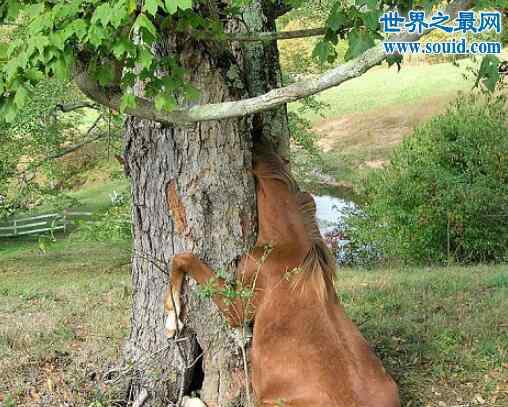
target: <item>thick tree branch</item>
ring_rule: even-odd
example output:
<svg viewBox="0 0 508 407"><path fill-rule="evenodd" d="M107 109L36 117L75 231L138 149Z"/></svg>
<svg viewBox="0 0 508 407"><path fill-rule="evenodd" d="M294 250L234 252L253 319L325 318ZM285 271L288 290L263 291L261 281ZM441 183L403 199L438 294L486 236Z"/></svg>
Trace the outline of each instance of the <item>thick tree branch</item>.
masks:
<svg viewBox="0 0 508 407"><path fill-rule="evenodd" d="M265 41L282 40L302 38L325 35L328 28L323 27L321 28L307 29L290 31L272 32L253 32L231 33L226 33L223 39L227 41L239 41L244 42Z"/></svg>
<svg viewBox="0 0 508 407"><path fill-rule="evenodd" d="M88 108L92 109L97 110L99 109L99 105L93 103L85 102L83 101L65 105L60 103L56 105L55 109L65 113L84 108Z"/></svg>
<svg viewBox="0 0 508 407"><path fill-rule="evenodd" d="M125 113L144 119L156 121L164 124L182 126L201 121L219 120L244 116L272 109L283 104L296 101L305 97L316 94L328 89L339 85L349 80L360 76L374 66L382 62L386 57L382 43L368 50L358 57L327 72L315 79L303 80L282 88L276 89L260 96L242 100L182 108L169 112L157 110L153 102L143 98L136 97L136 107L126 109ZM93 100L116 110L120 109L122 95L119 90L101 88L87 73L83 66L77 73L75 80L82 91ZM448 5L446 12L455 18L459 10L465 10L474 6L475 0L456 0ZM390 41L416 41L433 30L427 30L423 34L413 33L404 33L390 38Z"/></svg>

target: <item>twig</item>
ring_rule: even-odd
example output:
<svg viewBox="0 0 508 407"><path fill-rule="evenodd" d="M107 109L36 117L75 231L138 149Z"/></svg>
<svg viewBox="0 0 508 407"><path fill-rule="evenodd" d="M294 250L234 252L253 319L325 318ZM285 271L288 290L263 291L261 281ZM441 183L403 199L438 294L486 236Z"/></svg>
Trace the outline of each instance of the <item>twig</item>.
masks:
<svg viewBox="0 0 508 407"><path fill-rule="evenodd" d="M169 272L167 270L167 266L164 261L161 260L153 257L143 252L138 251L134 251L134 256L149 261L152 265L156 267L157 270L168 276L169 276ZM162 264L163 266L160 265Z"/></svg>
<svg viewBox="0 0 508 407"><path fill-rule="evenodd" d="M67 104L67 105L60 103L55 106L55 110L59 110L64 113L67 113L76 110L84 108L88 108L96 110L100 110L100 105L93 103L86 102L82 101L84 102L78 102L71 104Z"/></svg>

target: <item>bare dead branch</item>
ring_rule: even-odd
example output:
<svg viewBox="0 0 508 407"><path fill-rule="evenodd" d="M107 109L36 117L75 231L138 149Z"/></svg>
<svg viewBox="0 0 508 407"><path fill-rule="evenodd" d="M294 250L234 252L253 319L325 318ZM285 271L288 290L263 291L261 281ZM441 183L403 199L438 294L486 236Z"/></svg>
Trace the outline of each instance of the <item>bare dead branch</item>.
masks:
<svg viewBox="0 0 508 407"><path fill-rule="evenodd" d="M51 154L46 157L30 167L32 169L36 168L40 166L45 162L51 160L60 158L73 152L87 145L107 136L109 134L105 133L104 134L100 134L86 139L81 142L71 146L65 149ZM88 136L96 129L99 122L103 119L103 115L101 113L94 122L88 129L85 135Z"/></svg>

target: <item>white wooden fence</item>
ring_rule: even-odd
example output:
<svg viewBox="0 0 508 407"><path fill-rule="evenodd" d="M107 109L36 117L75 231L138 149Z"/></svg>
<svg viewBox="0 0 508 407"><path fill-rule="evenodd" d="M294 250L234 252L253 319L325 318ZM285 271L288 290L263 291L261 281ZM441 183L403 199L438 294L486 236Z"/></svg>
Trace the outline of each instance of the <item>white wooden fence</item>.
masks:
<svg viewBox="0 0 508 407"><path fill-rule="evenodd" d="M12 237L36 234L47 232L63 231L66 232L69 225L74 223L79 218L92 216L92 212L82 212L65 210L61 213L54 213L10 220L0 225L0 238L7 237Z"/></svg>

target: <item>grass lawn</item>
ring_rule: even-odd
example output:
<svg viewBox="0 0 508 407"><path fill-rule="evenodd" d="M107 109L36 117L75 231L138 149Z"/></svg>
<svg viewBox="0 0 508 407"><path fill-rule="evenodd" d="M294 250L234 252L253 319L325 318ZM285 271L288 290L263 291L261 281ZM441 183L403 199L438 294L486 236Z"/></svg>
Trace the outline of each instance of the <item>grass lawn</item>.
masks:
<svg viewBox="0 0 508 407"><path fill-rule="evenodd" d="M508 265L491 266L390 270L368 272L350 271L339 273L338 282L339 295L348 313L361 327L362 331L399 384L403 406L473 406L477 405L508 406L508 277Z"/></svg>
<svg viewBox="0 0 508 407"><path fill-rule="evenodd" d="M473 82L465 80L463 76L466 64L472 63L463 61L458 68L450 63L428 65L428 64L403 66L400 72L394 67L389 68L385 65L371 70L359 78L348 81L340 86L328 90L316 96L319 101L330 104L330 108L322 113L328 118L341 116L352 113L365 112L392 105L404 106L424 103L426 98L444 96L469 89L473 86ZM309 112L305 117L315 123L323 118L318 114ZM293 109L299 106L297 102L289 107Z"/></svg>
<svg viewBox="0 0 508 407"><path fill-rule="evenodd" d="M58 406L63 405L86 406L95 401L104 401L94 407L111 405L107 398L109 393L103 384L101 372L120 355L122 340L128 334L130 298L129 253L127 243L79 242L67 240L51 245L45 255L40 252L37 244L29 240L19 241L0 241L0 406Z"/></svg>
<svg viewBox="0 0 508 407"><path fill-rule="evenodd" d="M102 183L91 185L77 191L69 193L70 196L79 200L81 209L84 209L94 211L105 209L111 206L111 199L110 195L114 192L121 193L127 193L129 189L127 180L122 178L123 179L112 180Z"/></svg>
<svg viewBox="0 0 508 407"><path fill-rule="evenodd" d="M65 240L52 245L46 254L41 254L36 243L25 241L0 242L0 402L3 406L62 405L88 406L95 402L94 407L111 405L108 387L102 383L100 373L119 356L121 345L129 330L130 287L128 242L88 242ZM338 292L348 312L354 319L400 385L404 406L508 406L508 265L488 266L401 270L362 271L346 270L338 274Z"/></svg>
<svg viewBox="0 0 508 407"><path fill-rule="evenodd" d="M361 77L329 90L317 96L318 101L327 103L331 107L320 112L325 118L314 112L307 112L303 115L313 124L313 131L318 135L318 144L322 152L323 163L321 172L332 176L341 185L354 186L365 172L372 168L379 168L385 163L394 147L418 125L436 115L445 111L448 104L457 96L459 91L466 91L473 86L473 81L464 79L465 66L472 66L470 61L462 61L459 68L449 63L429 65L405 65L399 73L395 67L389 68L385 66L371 70ZM290 105L290 109L297 109L298 103Z"/></svg>

